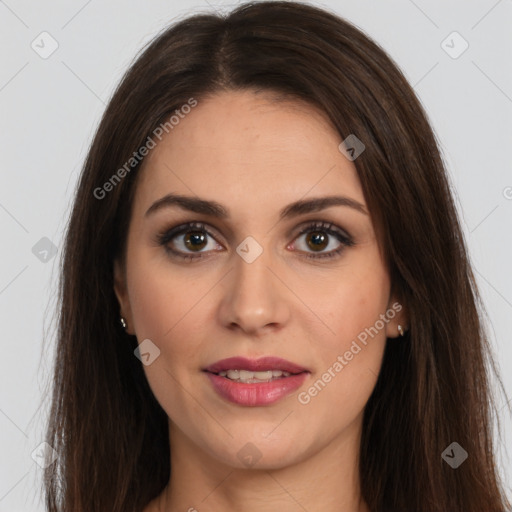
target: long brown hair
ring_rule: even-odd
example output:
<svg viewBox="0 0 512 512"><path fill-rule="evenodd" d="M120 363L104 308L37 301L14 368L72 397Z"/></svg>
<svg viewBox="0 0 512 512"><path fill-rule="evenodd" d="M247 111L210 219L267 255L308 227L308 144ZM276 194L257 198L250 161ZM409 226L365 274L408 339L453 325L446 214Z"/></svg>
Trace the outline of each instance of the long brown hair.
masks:
<svg viewBox="0 0 512 512"><path fill-rule="evenodd" d="M373 512L504 512L508 503L498 478L492 436L494 403L489 379L493 365L484 324L482 308L438 144L420 102L396 65L376 43L343 19L318 7L287 1L245 3L227 15L193 15L168 28L155 38L130 67L108 104L83 166L65 239L59 290L59 316L52 402L46 439L60 455L45 471L46 506L49 512L138 512L163 490L170 477L168 418L152 394L139 361L133 353L138 341L119 326L119 305L113 292L113 260L124 255L132 201L141 162L126 164L154 130L193 97L197 102L222 90L265 90L314 105L329 117L342 139L353 133L367 146L364 152L354 161L393 285L408 312L410 327L404 338L387 342L381 373L365 409L361 447L360 474L363 496ZM441 458L442 452L455 441L468 453L468 459L455 470Z"/></svg>

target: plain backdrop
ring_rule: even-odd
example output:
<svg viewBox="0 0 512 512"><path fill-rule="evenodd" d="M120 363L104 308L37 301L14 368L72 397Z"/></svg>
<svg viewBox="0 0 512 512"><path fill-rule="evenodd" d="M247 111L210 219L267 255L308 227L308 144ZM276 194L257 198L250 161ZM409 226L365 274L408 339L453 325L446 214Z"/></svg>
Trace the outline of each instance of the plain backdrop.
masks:
<svg viewBox="0 0 512 512"><path fill-rule="evenodd" d="M74 190L89 145L101 115L119 79L141 47L167 25L191 12L228 11L236 4L201 0L144 2L135 0L45 1L0 0L0 107L1 153L0 224L2 237L0 275L1 349L0 376L0 512L44 511L39 493L42 468L38 464L48 405L44 400L53 359L55 299L63 233L68 217ZM332 0L316 4L332 9L359 27L382 46L400 66L425 107L438 138L457 196L457 201L478 282L492 325L492 343L508 396L512 398L512 344L510 334L512 311L512 277L509 266L512 259L512 178L510 153L512 137L512 73L510 68L512 12L512 0L451 1L397 0L384 2ZM506 407L507 397L498 394L504 441L498 444L501 474L511 490L512 466L512 424Z"/></svg>

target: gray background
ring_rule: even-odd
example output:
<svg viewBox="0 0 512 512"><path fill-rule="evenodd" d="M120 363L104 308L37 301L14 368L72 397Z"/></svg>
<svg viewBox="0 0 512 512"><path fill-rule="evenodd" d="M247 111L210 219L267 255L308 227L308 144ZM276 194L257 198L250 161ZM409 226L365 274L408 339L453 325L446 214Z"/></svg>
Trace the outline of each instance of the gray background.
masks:
<svg viewBox="0 0 512 512"><path fill-rule="evenodd" d="M0 276L0 303L2 334L0 368L0 511L43 511L38 494L41 472L35 450L43 440L43 428L48 402L41 402L48 382L53 355L55 298L63 232L71 204L72 195L90 140L115 85L141 46L179 15L214 9L225 11L235 4L197 0L179 2L161 1L44 1L0 0L1 64L0 68L1 152L0 224L2 237ZM332 8L379 42L402 68L426 109L439 140L457 195L457 201L476 274L492 327L492 342L508 395L512 397L512 345L509 334L512 311L511 239L512 181L510 158L512 99L511 46L512 0L453 1L397 0L382 2L338 0L318 4ZM512 482L512 445L511 424L503 394L498 399L504 434L500 450L500 470L506 482ZM51 49L49 36L38 36L45 30L58 44L57 50L45 60L30 46L34 40L40 53ZM470 46L458 56L466 43L451 32L457 31Z"/></svg>

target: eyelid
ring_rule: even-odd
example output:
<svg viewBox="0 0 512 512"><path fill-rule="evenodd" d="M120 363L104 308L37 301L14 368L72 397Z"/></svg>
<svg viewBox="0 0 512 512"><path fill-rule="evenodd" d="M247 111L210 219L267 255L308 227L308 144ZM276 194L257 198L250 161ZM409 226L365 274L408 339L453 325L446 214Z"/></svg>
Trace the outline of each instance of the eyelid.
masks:
<svg viewBox="0 0 512 512"><path fill-rule="evenodd" d="M297 228L300 230L295 236L296 237L308 232L312 231L314 229L320 230L324 230L328 232L334 232L344 238L347 242L352 240L352 236L344 229L332 222L323 220L312 220L306 222Z"/></svg>
<svg viewBox="0 0 512 512"><path fill-rule="evenodd" d="M341 244L340 248L325 252L312 252L296 251L301 255L307 258L317 259L333 257L338 255L346 248L354 245L353 237L344 229L330 221L313 219L305 221L296 227L287 234L288 238L293 236L291 243L295 243L296 239L305 233L309 233L315 230L327 232L331 236L335 236ZM164 246L166 251L170 253L178 259L198 260L202 258L210 256L212 250L203 252L184 252L169 248L167 245L173 239L190 231L202 231L215 240L217 244L222 245L218 240L216 235L210 231L219 231L208 223L200 221L189 221L180 223L170 228L164 229L158 233L155 238L155 242L159 245Z"/></svg>

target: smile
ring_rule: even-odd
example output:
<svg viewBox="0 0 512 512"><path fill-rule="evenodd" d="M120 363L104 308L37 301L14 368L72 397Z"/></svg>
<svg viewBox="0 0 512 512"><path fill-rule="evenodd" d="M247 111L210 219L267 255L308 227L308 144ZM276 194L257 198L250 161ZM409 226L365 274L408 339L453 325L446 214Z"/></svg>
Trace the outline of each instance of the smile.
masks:
<svg viewBox="0 0 512 512"><path fill-rule="evenodd" d="M288 377L292 374L288 372L279 370L257 371L241 370L230 370L226 371L222 371L218 373L219 376L226 377L231 380L237 382L251 383L268 382L283 377Z"/></svg>
<svg viewBox="0 0 512 512"><path fill-rule="evenodd" d="M221 397L229 402L244 406L261 406L273 404L297 390L304 382L310 372L305 368L289 361L275 357L265 357L255 360L239 357L235 357L219 361L203 369L207 376L215 392Z"/></svg>

